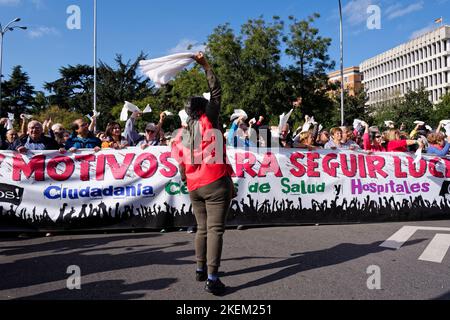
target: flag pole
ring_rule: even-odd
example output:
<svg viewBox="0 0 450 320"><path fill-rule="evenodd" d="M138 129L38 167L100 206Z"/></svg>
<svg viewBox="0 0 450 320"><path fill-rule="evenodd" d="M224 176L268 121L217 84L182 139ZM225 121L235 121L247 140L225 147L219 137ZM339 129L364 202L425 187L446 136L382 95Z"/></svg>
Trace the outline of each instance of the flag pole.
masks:
<svg viewBox="0 0 450 320"><path fill-rule="evenodd" d="M96 115L97 109L97 0L94 0L94 93L93 102L94 116ZM97 128L93 129L96 130L96 129Z"/></svg>

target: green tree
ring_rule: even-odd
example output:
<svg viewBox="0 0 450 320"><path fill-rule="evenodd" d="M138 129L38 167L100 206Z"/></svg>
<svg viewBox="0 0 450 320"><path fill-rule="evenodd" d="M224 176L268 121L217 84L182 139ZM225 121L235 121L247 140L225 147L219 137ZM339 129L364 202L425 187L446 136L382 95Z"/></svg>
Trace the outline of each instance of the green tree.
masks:
<svg viewBox="0 0 450 320"><path fill-rule="evenodd" d="M432 120L434 125L438 125L440 121L449 119L450 117L450 93L445 94L447 95L442 96L441 101L436 106L435 104L434 112L432 112Z"/></svg>
<svg viewBox="0 0 450 320"><path fill-rule="evenodd" d="M54 124L59 123L63 125L69 131L74 121L83 117L81 113L71 111L61 107L57 106L52 106L39 113L34 117L39 121L43 122L46 120L51 119Z"/></svg>
<svg viewBox="0 0 450 320"><path fill-rule="evenodd" d="M294 60L295 64L289 67L288 74L290 83L295 90L294 94L303 98L303 103L302 110L304 115L315 115L318 120L325 122L333 115L333 102L328 98L329 86L326 71L334 68L335 64L329 57L328 52L332 39L319 36L319 29L313 27L313 23L321 16L316 13L306 19L298 21L294 16L288 17L292 23L290 26L290 33L283 39L287 46L286 54Z"/></svg>
<svg viewBox="0 0 450 320"><path fill-rule="evenodd" d="M223 95L224 117L232 114L234 109L244 109L250 115L264 115L269 116L283 112L290 107L290 88L287 83L283 69L280 64L281 52L280 47L284 23L276 16L271 22L267 22L261 17L257 19L250 20L242 26L238 37L227 24L217 27L208 39L208 54L222 83Z"/></svg>
<svg viewBox="0 0 450 320"><path fill-rule="evenodd" d="M34 88L29 82L30 79L27 73L23 71L21 66L15 66L13 70L9 80L4 83L2 87L3 89L3 93L2 104L7 111L15 114L16 119L19 119L20 114L27 112L32 108L34 101Z"/></svg>
<svg viewBox="0 0 450 320"><path fill-rule="evenodd" d="M139 61L146 59L146 55L140 53L134 61L124 62L122 55L116 55L115 62L115 67L110 66L103 62L100 62L98 73L99 73L98 94L98 109L102 114L99 119L99 127L106 127L107 123L116 119L111 115L111 108L119 104L123 105L124 101L129 101L140 100L153 93L149 85L150 79L143 79L138 73ZM88 112L92 111L92 106L91 108Z"/></svg>
<svg viewBox="0 0 450 320"><path fill-rule="evenodd" d="M50 105L56 105L62 108L86 114L92 110L93 100L93 67L85 65L80 65L70 66L60 68L59 73L60 71L61 78L53 82L45 83L44 88L50 92L48 99Z"/></svg>
<svg viewBox="0 0 450 320"><path fill-rule="evenodd" d="M100 62L98 70L97 95L97 110L102 113L98 120L99 127L106 127L107 123L115 119L111 113L111 109L120 103L141 99L153 93L151 89L148 85L149 79L143 79L138 74L139 61L147 57L141 53L133 62L124 62L121 55L117 55L115 59L116 66L110 66L105 63ZM48 97L48 103L52 105L57 105L68 110L78 112L85 115L91 113L93 109L93 67L85 65L69 66L60 69L61 78L53 82L46 83L44 88L52 94Z"/></svg>
<svg viewBox="0 0 450 320"><path fill-rule="evenodd" d="M413 91L409 90L404 97L398 98L392 100L372 108L374 115L374 121L379 127L384 127L384 121L394 121L399 127L402 123L405 124L408 130L412 130L415 126L414 122L420 120L429 124L434 122L433 120L434 107L429 98L429 93L423 86L417 91Z"/></svg>

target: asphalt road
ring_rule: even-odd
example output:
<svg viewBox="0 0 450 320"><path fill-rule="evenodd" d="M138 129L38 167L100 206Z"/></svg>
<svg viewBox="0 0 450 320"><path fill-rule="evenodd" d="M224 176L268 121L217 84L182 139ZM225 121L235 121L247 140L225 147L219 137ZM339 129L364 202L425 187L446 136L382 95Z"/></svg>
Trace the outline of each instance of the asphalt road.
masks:
<svg viewBox="0 0 450 320"><path fill-rule="evenodd" d="M348 299L353 300L450 299L450 251L440 263L419 260L437 232L419 230L398 251L379 246L404 226L421 226L450 228L450 221L431 222L299 227L280 227L244 230L228 230L225 236L222 270L222 280L230 287L226 296L219 298L213 297L203 291L203 284L193 281L195 269L193 245L194 235L184 232L162 233L146 233L71 235L29 239L7 238L0 239L0 300L21 299L95 300L99 299L190 300L253 300ZM68 290L67 283L77 285L67 272L69 266L78 266L81 274L81 290ZM370 290L367 285L369 277L372 284L381 283L381 289ZM367 274L369 266L378 267L380 278L373 278L379 273ZM450 234L450 229L439 233Z"/></svg>

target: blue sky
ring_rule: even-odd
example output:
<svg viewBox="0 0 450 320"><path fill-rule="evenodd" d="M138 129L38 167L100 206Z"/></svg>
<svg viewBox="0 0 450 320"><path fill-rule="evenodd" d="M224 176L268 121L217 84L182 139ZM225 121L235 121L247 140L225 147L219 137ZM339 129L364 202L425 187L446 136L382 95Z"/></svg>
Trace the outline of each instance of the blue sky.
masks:
<svg viewBox="0 0 450 320"><path fill-rule="evenodd" d="M135 58L141 50L153 57L159 57L176 51L186 43L197 43L201 45L216 26L228 22L237 31L241 25L249 19L263 15L266 19L278 14L285 21L290 14L302 19L317 11L322 16L316 23L322 36L332 38L333 42L329 53L333 60L339 62L339 20L337 0L280 0L276 1L260 0L235 0L200 2L173 0L160 1L148 0L98 0L98 57L108 63L112 62L116 53L121 53L127 59ZM58 67L79 64L92 64L92 27L93 21L92 6L93 0L0 0L0 22L4 25L16 17L22 17L21 24L30 27L28 31L17 30L5 35L3 73L8 77L13 66L20 64L29 75L32 83L38 89L42 89L43 82L56 80L58 76ZM450 0L343 0L345 25L345 34L346 66L358 65L363 61L410 39L419 33L437 27L433 20L443 16L445 24L450 24L446 16L450 9ZM369 30L366 25L368 16L366 10L370 4L379 6L381 10L381 30ZM81 10L81 30L69 30L66 26L66 22L70 15L65 12L70 5L78 5Z"/></svg>

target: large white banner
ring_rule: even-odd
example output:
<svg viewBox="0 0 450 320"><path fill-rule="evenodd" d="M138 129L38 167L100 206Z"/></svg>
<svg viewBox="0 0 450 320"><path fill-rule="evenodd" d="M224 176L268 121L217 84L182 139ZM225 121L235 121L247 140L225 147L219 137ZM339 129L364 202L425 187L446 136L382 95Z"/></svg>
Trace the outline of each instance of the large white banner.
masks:
<svg viewBox="0 0 450 320"><path fill-rule="evenodd" d="M299 223L402 220L436 217L447 217L450 213L450 160L426 155L418 164L412 154L381 153L371 154L363 152L283 150L276 154L266 150L252 150L228 149L227 154L235 173L233 179L238 190L238 196L232 203L229 219L230 224ZM171 150L165 146L146 150L131 148L118 151L108 150L97 153L86 151L65 155L53 152L31 152L25 155L9 152L0 152L0 226L29 226L43 229L66 228L92 228L115 227L123 228L188 226L194 223L188 192L179 175L177 162L171 158Z"/></svg>

